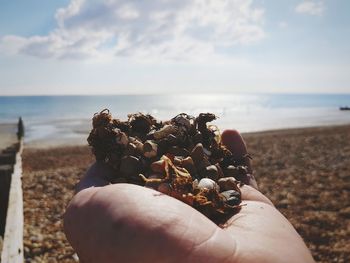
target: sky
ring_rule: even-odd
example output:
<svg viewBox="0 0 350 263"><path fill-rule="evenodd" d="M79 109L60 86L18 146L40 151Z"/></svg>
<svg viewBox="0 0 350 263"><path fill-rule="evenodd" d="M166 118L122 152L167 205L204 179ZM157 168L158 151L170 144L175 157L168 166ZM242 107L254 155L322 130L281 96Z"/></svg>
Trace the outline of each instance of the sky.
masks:
<svg viewBox="0 0 350 263"><path fill-rule="evenodd" d="M0 0L0 95L128 94L189 93L350 93L350 1L345 0L203 0L32 0Z"/></svg>

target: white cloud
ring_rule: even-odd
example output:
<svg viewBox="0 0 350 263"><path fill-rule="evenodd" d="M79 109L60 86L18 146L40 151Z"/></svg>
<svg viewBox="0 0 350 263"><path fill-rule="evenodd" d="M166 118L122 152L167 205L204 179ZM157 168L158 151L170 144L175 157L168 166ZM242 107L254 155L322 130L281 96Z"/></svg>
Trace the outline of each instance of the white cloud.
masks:
<svg viewBox="0 0 350 263"><path fill-rule="evenodd" d="M324 5L323 1L313 1L307 0L309 1L304 1L297 5L295 9L296 12L299 13L313 15L322 15L325 9L325 5Z"/></svg>
<svg viewBox="0 0 350 263"><path fill-rule="evenodd" d="M154 0L150 1L128 0L72 0L67 7L59 9L56 13L57 27L47 35L30 37L6 36L0 39L0 52L7 53L17 53L46 58L89 58L118 56L140 58L155 58L175 60L189 60L220 55L220 49L239 45L244 45L256 42L264 38L265 34L263 28L264 10L253 6L253 0Z"/></svg>
<svg viewBox="0 0 350 263"><path fill-rule="evenodd" d="M282 21L278 23L279 28L284 29L288 27L288 23L284 21Z"/></svg>

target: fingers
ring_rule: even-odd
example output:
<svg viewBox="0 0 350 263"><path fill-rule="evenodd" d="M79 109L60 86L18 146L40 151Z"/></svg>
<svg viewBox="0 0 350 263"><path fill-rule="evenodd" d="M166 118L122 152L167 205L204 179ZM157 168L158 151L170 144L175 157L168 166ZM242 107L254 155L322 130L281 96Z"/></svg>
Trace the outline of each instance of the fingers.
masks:
<svg viewBox="0 0 350 263"><path fill-rule="evenodd" d="M70 204L64 217L64 229L69 241L83 262L222 262L230 256L235 248L233 238L220 229L212 222L197 211L180 201L150 189L130 184L117 184L104 187L86 189L77 194Z"/></svg>
<svg viewBox="0 0 350 263"><path fill-rule="evenodd" d="M78 184L76 188L76 192L79 192L87 188L94 187L99 187L104 186L110 184L113 173L112 169L105 164L103 163L96 162L89 168L85 175Z"/></svg>
<svg viewBox="0 0 350 263"><path fill-rule="evenodd" d="M221 138L223 144L232 152L235 159L239 159L246 154L247 154L247 148L245 143L242 137L238 131L237 130L233 130L229 129L231 130L226 130L222 133Z"/></svg>
<svg viewBox="0 0 350 263"><path fill-rule="evenodd" d="M234 130L226 130L222 133L221 138L222 142L232 153L235 159L240 161L245 165L248 167L248 171L249 173L243 182L244 183L249 185L256 189L258 189L258 187L255 179L252 173L252 169L250 159L244 156L248 154L246 145L242 137L238 131Z"/></svg>
<svg viewBox="0 0 350 263"><path fill-rule="evenodd" d="M264 203L270 205L274 206L272 202L264 195L259 191L251 186L247 185L242 185L244 186L240 187L241 192L242 196L242 200L247 201L256 201Z"/></svg>

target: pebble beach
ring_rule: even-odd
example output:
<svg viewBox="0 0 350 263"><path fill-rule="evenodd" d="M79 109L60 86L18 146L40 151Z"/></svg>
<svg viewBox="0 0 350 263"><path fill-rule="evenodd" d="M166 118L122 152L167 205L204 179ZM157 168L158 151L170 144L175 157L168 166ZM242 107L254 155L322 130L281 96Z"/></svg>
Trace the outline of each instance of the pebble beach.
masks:
<svg viewBox="0 0 350 263"><path fill-rule="evenodd" d="M350 246L349 242L350 228L350 126L340 126L283 130L242 134L247 143L248 149L253 158L253 167L261 192L271 199L276 206L293 225L305 241L317 262L350 262ZM78 258L67 241L62 229L62 216L69 201L74 193L74 187L94 159L88 146L60 146L54 147L44 144L40 147L26 146L23 153L24 232L24 246L25 262L78 262Z"/></svg>

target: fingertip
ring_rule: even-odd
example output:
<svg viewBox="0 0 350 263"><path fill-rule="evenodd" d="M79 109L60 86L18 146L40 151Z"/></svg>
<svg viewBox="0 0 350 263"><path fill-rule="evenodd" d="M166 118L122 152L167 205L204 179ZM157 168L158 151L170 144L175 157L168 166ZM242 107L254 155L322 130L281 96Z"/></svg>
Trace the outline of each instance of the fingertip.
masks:
<svg viewBox="0 0 350 263"><path fill-rule="evenodd" d="M271 200L263 194L257 189L249 185L244 185L240 187L240 188L242 196L242 201L256 201L265 203L269 205L274 206Z"/></svg>
<svg viewBox="0 0 350 263"><path fill-rule="evenodd" d="M235 157L240 157L246 154L247 154L247 148L245 143L242 137L238 131L233 129L228 129L223 132L221 136L222 143L233 153Z"/></svg>
<svg viewBox="0 0 350 263"><path fill-rule="evenodd" d="M256 182L252 174L252 169L250 159L246 156L247 152L248 154L246 145L241 135L237 130L233 129L224 130L221 136L221 140L222 144L226 146L232 153L233 157L238 160L242 160L240 162L248 167L248 170L249 174L243 182L250 185L255 188L258 189L257 183Z"/></svg>

